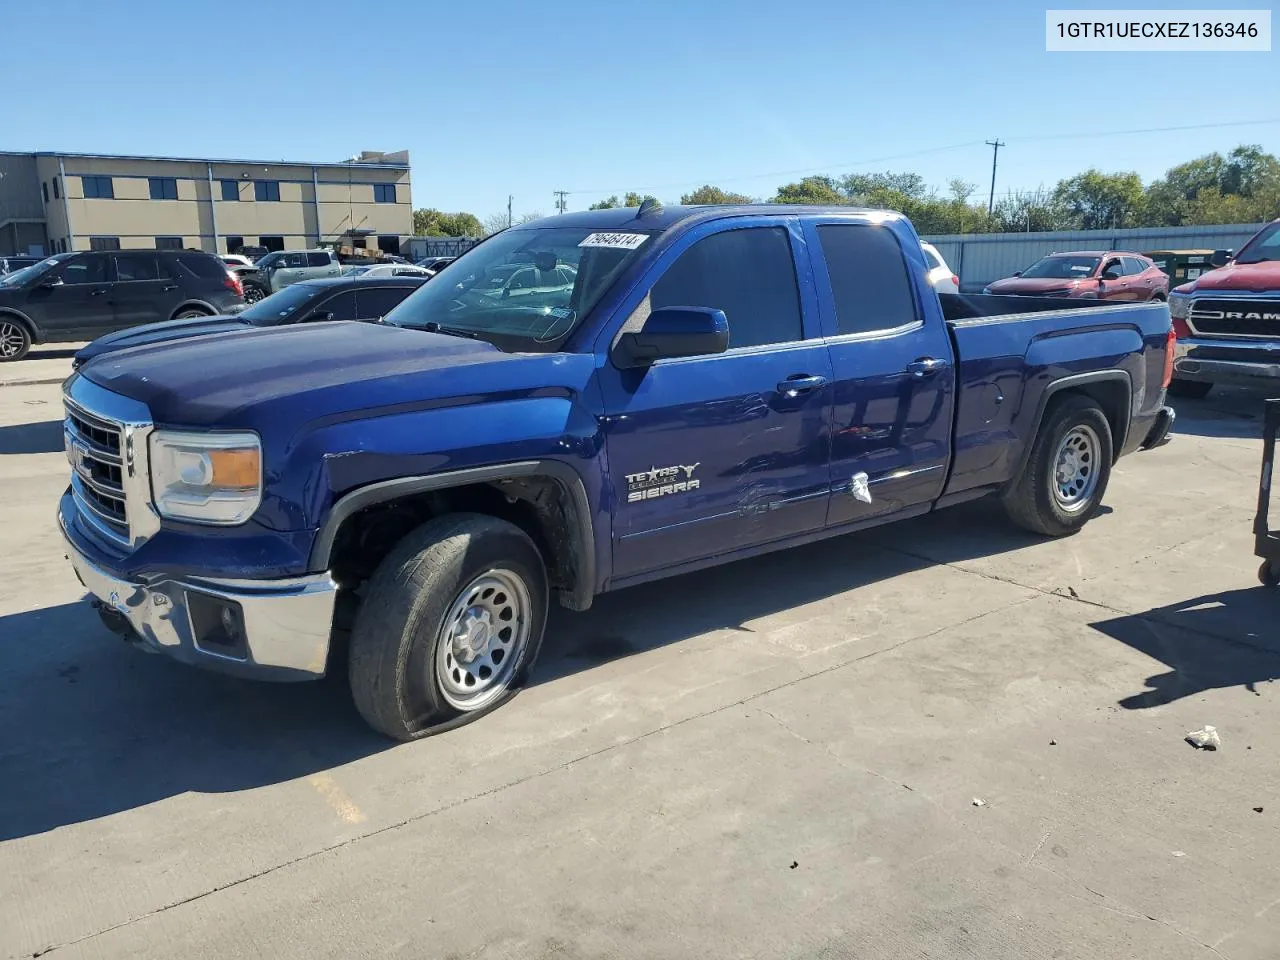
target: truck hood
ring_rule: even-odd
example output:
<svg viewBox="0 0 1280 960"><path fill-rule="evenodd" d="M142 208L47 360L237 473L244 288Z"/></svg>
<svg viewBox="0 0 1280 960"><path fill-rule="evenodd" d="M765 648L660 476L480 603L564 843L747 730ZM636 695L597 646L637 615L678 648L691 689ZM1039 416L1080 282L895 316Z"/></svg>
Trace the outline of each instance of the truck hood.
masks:
<svg viewBox="0 0 1280 960"><path fill-rule="evenodd" d="M1193 293L1211 291L1226 291L1237 290L1255 292L1280 291L1280 261L1265 261L1260 263L1240 264L1232 263L1204 274L1192 283L1181 286L1176 290L1180 293Z"/></svg>
<svg viewBox="0 0 1280 960"><path fill-rule="evenodd" d="M145 403L158 425L257 429L260 433L289 434L302 423L322 418L344 419L382 409L429 405L434 401L465 402L467 398L526 392L560 385L571 388L590 371L558 378L549 370L570 355L505 353L486 342L395 327L352 322L233 330L227 334L127 347L100 357L79 370L82 376L109 390Z"/></svg>
<svg viewBox="0 0 1280 960"><path fill-rule="evenodd" d="M193 337L244 329L250 326L249 322L230 316L205 316L201 317L167 321L143 325L122 330L98 338L74 353L73 364L77 366L101 355L130 347L178 340Z"/></svg>
<svg viewBox="0 0 1280 960"><path fill-rule="evenodd" d="M1079 284L1079 280L1061 278L1006 278L989 284L988 288L993 295L1043 295L1049 291L1074 291ZM1088 280L1085 285L1091 288L1094 284Z"/></svg>

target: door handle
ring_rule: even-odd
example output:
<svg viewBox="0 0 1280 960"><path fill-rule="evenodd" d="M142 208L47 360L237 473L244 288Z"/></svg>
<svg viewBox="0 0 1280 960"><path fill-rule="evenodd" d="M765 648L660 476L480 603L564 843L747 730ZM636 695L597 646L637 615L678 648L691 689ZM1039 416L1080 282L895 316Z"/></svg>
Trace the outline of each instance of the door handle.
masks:
<svg viewBox="0 0 1280 960"><path fill-rule="evenodd" d="M820 375L814 375L796 374L777 383L777 391L787 398L794 398L811 392L827 384L829 379Z"/></svg>
<svg viewBox="0 0 1280 960"><path fill-rule="evenodd" d="M947 360L931 358L922 358L907 364L906 370L915 377L921 379L933 375L948 366Z"/></svg>
<svg viewBox="0 0 1280 960"><path fill-rule="evenodd" d="M169 292L179 289L178 285L173 284L162 287L162 292Z"/></svg>
<svg viewBox="0 0 1280 960"><path fill-rule="evenodd" d="M89 296L94 297L100 296L105 294L109 291L106 289L97 289L89 292Z"/></svg>

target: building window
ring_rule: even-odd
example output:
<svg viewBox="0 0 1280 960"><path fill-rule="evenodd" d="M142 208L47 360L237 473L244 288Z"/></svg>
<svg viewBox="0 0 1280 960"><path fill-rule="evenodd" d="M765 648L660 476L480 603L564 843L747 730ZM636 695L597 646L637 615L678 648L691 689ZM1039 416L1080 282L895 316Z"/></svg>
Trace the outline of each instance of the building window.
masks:
<svg viewBox="0 0 1280 960"><path fill-rule="evenodd" d="M221 186L221 199L224 201L239 201L239 183L234 180L224 180L220 180Z"/></svg>
<svg viewBox="0 0 1280 960"><path fill-rule="evenodd" d="M183 248L183 238L174 236L155 237L156 249L167 250L178 250Z"/></svg>
<svg viewBox="0 0 1280 960"><path fill-rule="evenodd" d="M270 252L281 251L284 249L284 240L283 236L259 236L259 245L263 247Z"/></svg>
<svg viewBox="0 0 1280 960"><path fill-rule="evenodd" d="M395 203L397 199L396 194L396 184L374 184L374 198L376 203Z"/></svg>
<svg viewBox="0 0 1280 960"><path fill-rule="evenodd" d="M159 177L148 178L150 198L154 200L174 200L178 199L177 187L175 178Z"/></svg>
<svg viewBox="0 0 1280 960"><path fill-rule="evenodd" d="M277 181L258 180L254 182L255 194L256 201L280 201L279 182Z"/></svg>
<svg viewBox="0 0 1280 960"><path fill-rule="evenodd" d="M42 193L43 199L46 204L49 202L49 197L48 184L42 181Z"/></svg>
<svg viewBox="0 0 1280 960"><path fill-rule="evenodd" d="M244 238L241 236L227 236L225 240L227 253L232 254L238 253L244 245Z"/></svg>
<svg viewBox="0 0 1280 960"><path fill-rule="evenodd" d="M377 239L378 247L382 252L395 255L399 255L400 251L400 239L398 235L380 235Z"/></svg>
<svg viewBox="0 0 1280 960"><path fill-rule="evenodd" d="M52 177L53 195L55 199L60 199L60 191L59 180L57 176Z"/></svg>
<svg viewBox="0 0 1280 960"><path fill-rule="evenodd" d="M113 182L110 176L81 176L84 199L114 199Z"/></svg>
<svg viewBox="0 0 1280 960"><path fill-rule="evenodd" d="M90 238L90 249L95 251L116 250L120 250L120 241L118 237L95 236Z"/></svg>

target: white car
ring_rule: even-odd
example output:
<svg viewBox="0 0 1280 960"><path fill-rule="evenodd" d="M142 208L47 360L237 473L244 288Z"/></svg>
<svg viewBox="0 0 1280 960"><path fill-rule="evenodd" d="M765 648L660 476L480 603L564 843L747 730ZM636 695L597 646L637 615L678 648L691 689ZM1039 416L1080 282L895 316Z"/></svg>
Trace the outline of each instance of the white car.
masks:
<svg viewBox="0 0 1280 960"><path fill-rule="evenodd" d="M925 255L926 262L930 266L926 277L937 293L959 293L959 279L945 262L938 250L931 244L922 241L921 247Z"/></svg>
<svg viewBox="0 0 1280 960"><path fill-rule="evenodd" d="M397 276L433 276L432 271L410 264L392 262L387 264L365 265L353 265L344 267L341 274L345 277L382 278Z"/></svg>
<svg viewBox="0 0 1280 960"><path fill-rule="evenodd" d="M275 293L293 283L303 280L340 276L342 269L336 254L326 249L283 251L270 252L256 263L257 273L268 293Z"/></svg>
<svg viewBox="0 0 1280 960"><path fill-rule="evenodd" d="M223 263L229 267L235 268L239 267L246 268L254 268L255 264L251 259L245 256L237 254L227 254L220 257Z"/></svg>

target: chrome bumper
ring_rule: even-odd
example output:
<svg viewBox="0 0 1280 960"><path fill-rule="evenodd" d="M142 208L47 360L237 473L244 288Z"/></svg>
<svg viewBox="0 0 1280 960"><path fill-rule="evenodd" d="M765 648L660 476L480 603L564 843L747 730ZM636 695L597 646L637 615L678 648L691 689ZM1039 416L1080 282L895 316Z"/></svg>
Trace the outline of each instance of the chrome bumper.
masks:
<svg viewBox="0 0 1280 960"><path fill-rule="evenodd" d="M95 600L105 622L121 624L129 639L146 648L189 664L249 678L286 681L315 679L324 675L330 640L337 585L325 574L285 580L235 581L231 580L165 579L144 583L126 581L90 562L63 531L64 541L77 576ZM228 634L219 615L225 609L234 628Z"/></svg>
<svg viewBox="0 0 1280 960"><path fill-rule="evenodd" d="M1280 344L1273 341L1190 338L1177 341L1175 350L1174 375L1177 379L1202 382L1246 384L1280 380ZM1259 355L1272 349L1276 350L1276 361L1259 360ZM1196 355L1202 351L1213 355L1209 356ZM1239 354L1238 358L1231 358L1232 353Z"/></svg>

